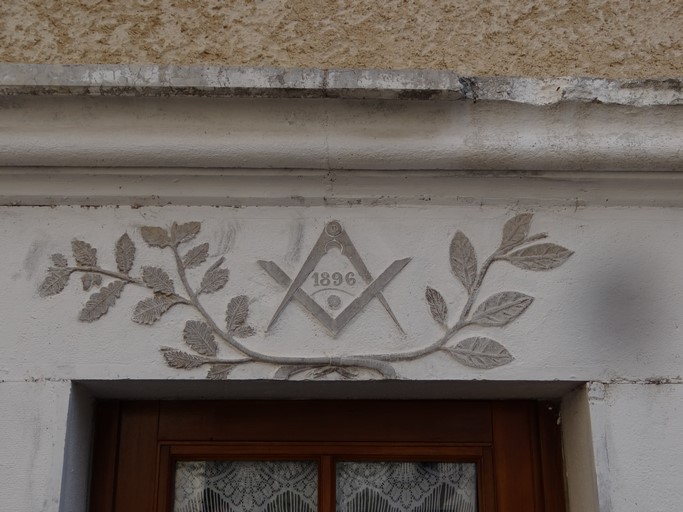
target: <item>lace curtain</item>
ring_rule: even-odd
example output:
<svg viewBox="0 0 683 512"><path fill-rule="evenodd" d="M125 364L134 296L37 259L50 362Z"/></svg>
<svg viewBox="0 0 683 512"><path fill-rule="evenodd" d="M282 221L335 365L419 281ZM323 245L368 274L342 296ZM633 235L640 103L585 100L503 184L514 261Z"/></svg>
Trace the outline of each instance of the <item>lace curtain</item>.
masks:
<svg viewBox="0 0 683 512"><path fill-rule="evenodd" d="M440 462L337 462L337 512L477 512L477 501L476 463Z"/></svg>
<svg viewBox="0 0 683 512"><path fill-rule="evenodd" d="M174 512L317 512L318 476L317 463L310 461L183 461L176 464ZM477 512L477 498L476 464L452 462L340 462L336 463L336 486L337 512Z"/></svg>
<svg viewBox="0 0 683 512"><path fill-rule="evenodd" d="M305 461L184 461L176 464L174 512L317 512L318 479L317 463Z"/></svg>

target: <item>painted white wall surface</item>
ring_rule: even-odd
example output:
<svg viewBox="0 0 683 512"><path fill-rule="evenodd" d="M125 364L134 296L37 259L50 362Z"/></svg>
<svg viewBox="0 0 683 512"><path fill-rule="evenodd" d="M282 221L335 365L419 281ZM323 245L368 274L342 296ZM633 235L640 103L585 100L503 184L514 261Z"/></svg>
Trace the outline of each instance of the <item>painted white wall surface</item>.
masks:
<svg viewBox="0 0 683 512"><path fill-rule="evenodd" d="M683 449L680 444L683 433L683 384L652 384L646 385L626 383L594 387L591 393L590 405L594 439L601 511L631 511L668 512L680 509L683 502L682 467Z"/></svg>
<svg viewBox="0 0 683 512"><path fill-rule="evenodd" d="M0 468L0 509L10 511L59 511L67 420L69 407L70 383L40 379L28 379L21 381L9 381L3 377L0 387Z"/></svg>

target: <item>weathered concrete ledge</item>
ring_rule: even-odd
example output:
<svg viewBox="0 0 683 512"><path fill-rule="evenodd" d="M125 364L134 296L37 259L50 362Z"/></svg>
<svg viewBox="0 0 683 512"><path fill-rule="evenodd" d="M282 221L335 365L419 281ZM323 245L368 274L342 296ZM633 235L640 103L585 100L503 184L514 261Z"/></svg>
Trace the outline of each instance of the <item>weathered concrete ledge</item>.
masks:
<svg viewBox="0 0 683 512"><path fill-rule="evenodd" d="M683 78L615 80L575 77L545 78L511 77L466 77L445 70L385 70L217 67L205 66L7 64L0 64L0 95L96 95L119 96L175 96L311 98L407 99L503 101L542 105L570 102L591 102L638 106L683 105Z"/></svg>

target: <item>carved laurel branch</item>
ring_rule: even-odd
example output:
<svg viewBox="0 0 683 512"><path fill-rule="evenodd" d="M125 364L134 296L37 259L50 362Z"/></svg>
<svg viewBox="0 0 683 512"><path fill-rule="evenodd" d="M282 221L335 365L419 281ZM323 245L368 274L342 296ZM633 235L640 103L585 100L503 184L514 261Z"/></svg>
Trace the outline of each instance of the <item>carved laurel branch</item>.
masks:
<svg viewBox="0 0 683 512"><path fill-rule="evenodd" d="M134 322L146 325L154 324L170 309L179 304L192 307L201 320L187 320L183 332L183 339L194 354L167 347L160 348L166 363L173 368L188 369L208 366L207 379L226 379L236 366L251 363L265 363L279 366L274 378L288 379L300 374L316 379L335 373L345 379L354 379L361 369L374 371L384 378L397 378L392 362L414 360L443 350L460 363L474 368L489 369L509 363L514 357L499 343L487 337L470 337L452 346L447 343L466 326L497 327L506 325L520 316L533 301L533 297L518 292L506 291L495 294L484 301L471 313L483 281L492 264L498 261L506 261L523 270L550 270L562 264L574 253L558 245L547 243L529 245L548 236L543 233L529 236L532 214L521 214L506 222L500 247L478 268L476 254L470 240L459 230L450 244L450 262L453 273L467 291L468 298L456 323L448 328L448 308L443 296L435 289L427 287L425 295L432 317L446 329L444 335L432 344L414 350L391 354L356 355L337 357L291 357L271 355L251 349L239 339L255 335L255 329L247 324L250 300L244 295L234 297L227 303L224 329L209 315L200 300L200 295L218 292L228 284L229 270L222 267L225 258L220 258L207 268L199 285L193 288L188 279L187 270L202 266L208 258L209 244L205 243L193 247L182 254L179 247L195 239L201 228L200 222L175 223L168 229L157 227L141 227L142 238L149 246L170 250L174 256L177 274L182 284L183 294L176 292L174 281L164 269L151 266L142 267L139 278L131 275L137 249L128 234L123 234L115 244L116 271L98 267L97 250L87 243L79 240L71 242L75 265L71 267L64 254L51 255L52 265L39 288L39 294L44 297L59 294L66 286L72 273L81 273L83 290L100 289L89 297L79 315L81 321L92 322L106 314L120 296L125 286L130 284L151 289L152 295L136 304L132 317ZM217 338L227 344L239 357L219 358ZM112 278L112 282L102 286L103 277Z"/></svg>
<svg viewBox="0 0 683 512"><path fill-rule="evenodd" d="M507 221L504 226L500 246L482 264L479 269L475 250L469 239L460 231L456 232L450 245L450 265L453 273L465 289L468 297L457 321L451 328L447 324L448 314L447 305L442 295L435 289L427 287L425 295L432 317L447 330L445 335L427 349L444 351L464 365L484 370L504 365L512 361L513 357L503 345L491 338L478 336L465 339L454 345L447 345L451 338L463 328L473 325L484 327L503 327L516 319L533 303L534 297L515 291L503 291L490 296L471 313L484 279L493 263L504 260L523 270L542 271L554 269L563 264L573 253L564 247L550 243L531 244L548 237L546 233L529 235L533 214L520 214Z"/></svg>

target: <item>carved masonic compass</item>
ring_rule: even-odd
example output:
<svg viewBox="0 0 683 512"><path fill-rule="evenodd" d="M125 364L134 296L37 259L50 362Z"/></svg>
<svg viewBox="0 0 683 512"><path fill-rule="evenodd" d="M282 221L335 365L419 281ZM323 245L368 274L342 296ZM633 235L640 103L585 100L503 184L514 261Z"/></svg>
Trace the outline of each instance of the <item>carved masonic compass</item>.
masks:
<svg viewBox="0 0 683 512"><path fill-rule="evenodd" d="M299 272L293 280L273 261L258 261L259 265L277 282L284 287L288 287L287 291L268 326L269 331L292 299L297 301L308 311L335 337L373 298L377 298L398 328L403 333L403 329L381 291L411 261L411 257L395 261L374 280L350 238L337 220L328 222ZM331 275L326 272L321 273L313 272L321 259L332 249L337 249L346 257L367 287L335 316L326 311L313 297L302 288L310 276L314 277L316 286L333 284L338 285L344 283L354 285L356 280L353 272L348 272L344 277L340 271ZM329 295L327 303L332 310L340 308L341 300L338 295Z"/></svg>

